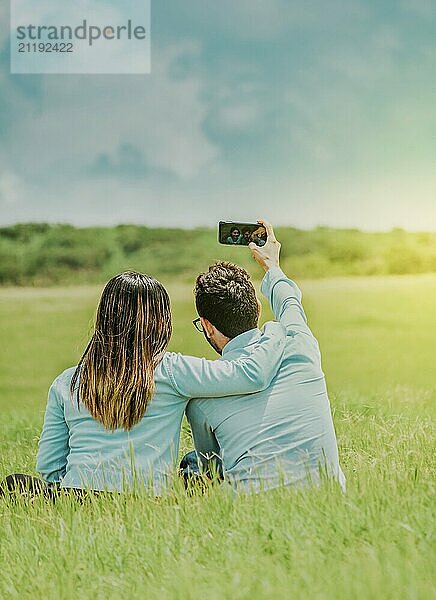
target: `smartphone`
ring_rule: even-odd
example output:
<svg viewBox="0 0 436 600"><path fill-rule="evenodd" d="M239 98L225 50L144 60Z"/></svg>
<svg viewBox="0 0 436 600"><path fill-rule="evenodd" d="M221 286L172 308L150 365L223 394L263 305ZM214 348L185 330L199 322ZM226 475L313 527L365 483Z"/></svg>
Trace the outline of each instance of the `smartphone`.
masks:
<svg viewBox="0 0 436 600"><path fill-rule="evenodd" d="M249 242L253 242L259 246L263 246L267 241L267 235L265 227L257 223L225 222L220 220L218 227L218 240L220 244L235 246L248 246Z"/></svg>

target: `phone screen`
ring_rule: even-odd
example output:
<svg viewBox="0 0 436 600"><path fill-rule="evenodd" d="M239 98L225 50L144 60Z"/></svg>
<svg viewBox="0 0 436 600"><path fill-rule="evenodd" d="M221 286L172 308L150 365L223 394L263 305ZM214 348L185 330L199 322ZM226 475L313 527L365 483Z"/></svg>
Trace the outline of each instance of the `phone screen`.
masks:
<svg viewBox="0 0 436 600"><path fill-rule="evenodd" d="M226 245L239 246L248 246L249 243L254 242L256 245L261 246L265 245L267 238L267 234L264 226L256 223L224 222L220 220L218 230L218 237L219 243Z"/></svg>

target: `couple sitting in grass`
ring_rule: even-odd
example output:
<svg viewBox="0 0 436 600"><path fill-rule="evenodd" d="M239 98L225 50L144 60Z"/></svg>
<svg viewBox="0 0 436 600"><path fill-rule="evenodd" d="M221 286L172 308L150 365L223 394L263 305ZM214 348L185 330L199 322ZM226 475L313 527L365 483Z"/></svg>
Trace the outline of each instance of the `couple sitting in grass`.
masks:
<svg viewBox="0 0 436 600"><path fill-rule="evenodd" d="M270 225L264 221L269 240L262 248L250 243L251 253L266 272L261 289L269 301L277 322L268 322L262 330L258 329L260 305L248 273L236 265L219 262L197 277L195 289L195 301L199 318L193 322L222 358L214 361L166 352L172 331L170 301L165 288L157 280L137 272L125 272L111 279L103 290L97 313L94 333L78 365L63 372L51 385L36 465L42 479L20 474L10 475L1 485L1 493L20 492L54 497L60 490L124 491L140 486L157 495L162 494L172 481L178 452L182 417L186 414L193 433L195 450L182 460L181 468L187 480L215 476L241 490L266 490L282 485L292 486L318 483L323 476L335 478L344 489L345 479L339 465L337 445L317 341L309 329L301 302L301 291L279 268L280 246Z"/></svg>

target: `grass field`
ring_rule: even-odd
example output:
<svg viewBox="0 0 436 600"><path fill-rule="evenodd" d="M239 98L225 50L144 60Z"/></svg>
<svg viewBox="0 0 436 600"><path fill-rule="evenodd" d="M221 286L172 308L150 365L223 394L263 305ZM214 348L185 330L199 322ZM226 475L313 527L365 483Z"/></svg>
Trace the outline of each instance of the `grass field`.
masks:
<svg viewBox="0 0 436 600"><path fill-rule="evenodd" d="M311 327L320 341L348 491L345 496L328 483L320 489L303 492L281 489L263 495L233 497L223 487L189 499L180 488L161 500L144 496L89 499L82 506L65 497L53 507L39 500L33 505L0 503L0 598L207 598L436 598L435 581L431 571L435 561L433 529L435 516L433 495L436 388L436 275L381 278L336 279L301 282ZM49 383L60 371L76 362L86 342L99 292L94 286L44 289L0 289L0 478L13 471L33 472L37 445ZM171 349L213 356L190 322L195 315L189 287L169 285L176 325ZM186 427L182 436L182 451L191 445Z"/></svg>

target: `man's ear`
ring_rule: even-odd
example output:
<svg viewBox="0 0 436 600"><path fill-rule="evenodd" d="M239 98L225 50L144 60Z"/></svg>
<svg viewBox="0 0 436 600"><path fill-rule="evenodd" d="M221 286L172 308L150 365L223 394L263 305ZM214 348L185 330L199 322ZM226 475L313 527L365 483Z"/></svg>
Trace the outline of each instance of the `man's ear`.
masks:
<svg viewBox="0 0 436 600"><path fill-rule="evenodd" d="M203 330L208 338L211 338L215 330L215 327L205 318L201 317L201 323Z"/></svg>
<svg viewBox="0 0 436 600"><path fill-rule="evenodd" d="M261 302L257 299L258 309L258 318L260 318L262 311L262 306Z"/></svg>

